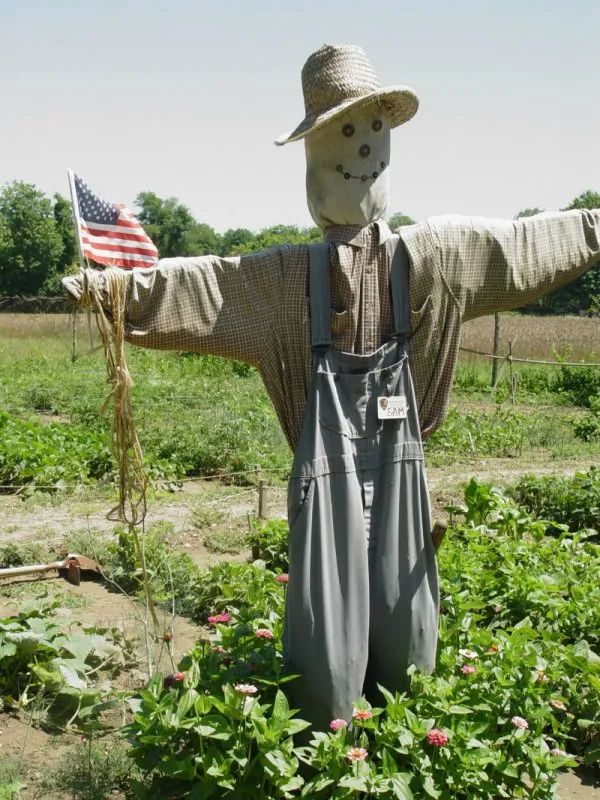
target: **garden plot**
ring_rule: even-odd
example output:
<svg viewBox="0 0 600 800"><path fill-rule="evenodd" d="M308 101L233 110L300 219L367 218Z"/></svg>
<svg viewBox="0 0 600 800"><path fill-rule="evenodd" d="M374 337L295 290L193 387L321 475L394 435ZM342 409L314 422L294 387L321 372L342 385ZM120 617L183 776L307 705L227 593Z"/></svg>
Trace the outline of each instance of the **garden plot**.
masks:
<svg viewBox="0 0 600 800"><path fill-rule="evenodd" d="M375 706L358 701L353 725L325 732L306 750L292 749L287 737L302 726L286 708L281 660L281 630L286 568L285 479L291 458L256 374L240 365L167 353L130 352L136 414L153 484L145 544L161 626L148 654L140 600L139 564L129 535L104 519L115 500L110 458L105 449L107 422L97 415L105 391L100 360L84 353L72 364L67 329L45 332L42 318L33 337L25 324L0 340L2 439L0 458L3 480L18 487L0 498L0 551L12 559L55 554L61 546L96 558L117 594L94 582L75 589L58 581L26 583L1 598L0 617L22 609L48 586L60 602L49 617L60 625L120 630L122 651L136 656L115 674L99 671L108 708L95 710L56 721L53 703L64 687L48 678L42 693L27 689L36 700L11 706L0 718L0 788L21 783L21 797L123 797L136 780L152 796L275 797L428 797L451 800L521 796L547 800L555 768L576 769L560 778L560 798L597 800L597 747L600 740L598 650L600 576L596 540L571 531L539 522L552 507L553 518L587 506L590 521L599 481L595 472L564 487L543 482L546 476L574 475L598 462L598 441L579 438L574 425L582 418L593 420L594 408L576 404L595 384L562 371L560 381L542 372L520 377L516 408L505 383L491 391L488 365L459 365L453 412L446 426L428 446L429 476L436 518L453 517L440 557L443 594L439 665L434 677L414 676L411 698L383 697ZM249 519L258 509L256 464L269 483L269 524ZM535 474L513 493L520 505L483 483L511 486L528 473ZM99 722L118 729L124 717L129 726L127 738L95 729ZM92 651L79 679L99 666ZM147 685L149 657L160 675ZM308 786L302 760L317 770ZM480 480L463 491L470 474ZM211 644L196 640L210 632ZM262 560L248 564L251 552Z"/></svg>

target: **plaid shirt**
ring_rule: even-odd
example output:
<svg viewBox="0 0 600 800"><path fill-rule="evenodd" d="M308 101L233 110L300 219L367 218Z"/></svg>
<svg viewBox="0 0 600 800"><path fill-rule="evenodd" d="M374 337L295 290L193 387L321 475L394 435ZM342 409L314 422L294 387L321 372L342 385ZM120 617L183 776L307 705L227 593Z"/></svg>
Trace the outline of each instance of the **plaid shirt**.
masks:
<svg viewBox="0 0 600 800"><path fill-rule="evenodd" d="M509 221L447 216L399 229L410 256L410 299L413 334L410 347L410 360L424 438L444 421L458 355L462 322L488 313L516 308L573 280L600 260L600 211L571 211ZM292 449L298 442L311 375L307 287L308 246L304 245L282 246L236 258L203 257L163 259L156 268L128 271L127 340L136 345L225 356L248 362L258 368ZM394 332L389 285L390 261L385 243L392 233L382 220L367 227L333 226L324 231L330 246L333 347L362 354L380 347ZM77 276L63 281L71 294L79 298L81 279ZM102 292L103 272L92 273Z"/></svg>

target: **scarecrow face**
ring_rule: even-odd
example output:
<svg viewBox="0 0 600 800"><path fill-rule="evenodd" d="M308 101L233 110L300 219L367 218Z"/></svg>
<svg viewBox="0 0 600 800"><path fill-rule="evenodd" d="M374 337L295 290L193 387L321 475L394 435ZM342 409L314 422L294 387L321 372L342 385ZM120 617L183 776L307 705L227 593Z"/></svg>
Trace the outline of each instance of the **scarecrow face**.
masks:
<svg viewBox="0 0 600 800"><path fill-rule="evenodd" d="M353 109L329 122L305 138L307 166L306 182L308 206L315 223L324 229L333 224L341 225L345 224L365 226L384 217L389 201L390 129L385 112L375 103L357 109Z"/></svg>

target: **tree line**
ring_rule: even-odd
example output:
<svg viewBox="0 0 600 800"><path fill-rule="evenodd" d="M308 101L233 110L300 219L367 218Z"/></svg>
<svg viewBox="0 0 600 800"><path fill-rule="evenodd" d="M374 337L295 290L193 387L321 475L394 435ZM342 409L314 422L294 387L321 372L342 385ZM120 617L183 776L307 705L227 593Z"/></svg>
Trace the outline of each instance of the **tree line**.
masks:
<svg viewBox="0 0 600 800"><path fill-rule="evenodd" d="M49 198L33 184L15 181L0 188L0 296L45 296L62 294L60 279L78 268L78 252L70 202L59 193ZM212 254L223 257L248 253L283 244L309 243L322 240L319 228L276 225L257 232L244 228L230 229L221 234L205 223L197 221L190 210L175 198L161 198L151 191L139 192L134 202L138 218L157 247L161 257L186 256ZM529 306L525 310L546 313L600 313L600 267L589 271L578 280ZM573 200L565 209L600 208L600 192L586 191ZM411 217L399 212L387 219L392 229L415 223ZM542 212L540 208L528 208L519 212L515 218L530 216Z"/></svg>

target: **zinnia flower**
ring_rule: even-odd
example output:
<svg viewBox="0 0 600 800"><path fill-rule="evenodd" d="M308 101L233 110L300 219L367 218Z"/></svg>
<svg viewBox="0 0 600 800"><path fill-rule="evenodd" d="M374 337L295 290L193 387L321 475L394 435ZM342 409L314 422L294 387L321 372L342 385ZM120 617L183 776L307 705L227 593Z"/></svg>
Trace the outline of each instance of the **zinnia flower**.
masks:
<svg viewBox="0 0 600 800"><path fill-rule="evenodd" d="M272 639L274 635L272 631L268 629L257 629L255 632L255 636L260 638L271 639Z"/></svg>
<svg viewBox="0 0 600 800"><path fill-rule="evenodd" d="M559 700L550 700L550 705L556 709L561 711L565 711L568 709L567 708L563 701Z"/></svg>
<svg viewBox="0 0 600 800"><path fill-rule="evenodd" d="M288 583L289 579L289 577L287 573L283 573L276 576L276 581L280 583Z"/></svg>
<svg viewBox="0 0 600 800"><path fill-rule="evenodd" d="M461 672L465 674L473 674L477 672L477 668L475 666L471 665L463 665L461 668Z"/></svg>
<svg viewBox="0 0 600 800"><path fill-rule="evenodd" d="M516 727L522 729L529 729L529 723L523 718L519 716L514 716L511 720L512 724Z"/></svg>
<svg viewBox="0 0 600 800"><path fill-rule="evenodd" d="M364 748L357 747L353 747L348 750L346 755L349 760L353 762L360 761L364 761L368 755L368 751Z"/></svg>
<svg viewBox="0 0 600 800"><path fill-rule="evenodd" d="M168 689L176 683L181 681L185 679L186 673L184 672L176 672L172 674L165 677L163 683L164 688Z"/></svg>
<svg viewBox="0 0 600 800"><path fill-rule="evenodd" d="M465 658L470 660L477 659L479 655L475 652L469 649L460 649L459 654Z"/></svg>
<svg viewBox="0 0 600 800"><path fill-rule="evenodd" d="M369 709L354 709L353 714L353 719L361 721L367 720L373 718L373 712Z"/></svg>
<svg viewBox="0 0 600 800"><path fill-rule="evenodd" d="M257 687L251 684L247 684L242 683L234 686L235 690L241 694L246 695L252 695L256 694L258 690Z"/></svg>
<svg viewBox="0 0 600 800"><path fill-rule="evenodd" d="M348 723L343 719L338 718L331 721L329 725L330 729L336 732L341 729L346 728Z"/></svg>
<svg viewBox="0 0 600 800"><path fill-rule="evenodd" d="M231 620L231 614L227 613L222 613L214 615L208 617L208 623L211 625L215 625L218 623L224 624L227 623Z"/></svg>
<svg viewBox="0 0 600 800"><path fill-rule="evenodd" d="M427 735L428 740L429 744L437 747L441 747L445 746L448 742L448 737L446 733L442 730L435 728L429 731Z"/></svg>

